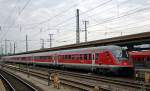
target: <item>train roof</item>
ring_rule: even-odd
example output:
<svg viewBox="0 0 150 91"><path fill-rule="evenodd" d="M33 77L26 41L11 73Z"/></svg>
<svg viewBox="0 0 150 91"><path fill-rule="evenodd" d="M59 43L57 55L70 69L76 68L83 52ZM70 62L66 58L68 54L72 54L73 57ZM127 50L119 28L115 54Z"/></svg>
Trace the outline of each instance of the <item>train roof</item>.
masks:
<svg viewBox="0 0 150 91"><path fill-rule="evenodd" d="M150 50L145 50L147 51L135 51L128 53L131 55L142 55L140 56L145 55L149 55L150 57Z"/></svg>
<svg viewBox="0 0 150 91"><path fill-rule="evenodd" d="M103 46L93 47L85 48L71 49L66 50L54 51L41 52L35 53L21 54L17 55L5 56L8 57L20 57L35 56L44 56L53 54L58 53L58 54L62 54L69 53L67 52L73 53L77 52L82 51L82 53L88 53L95 52L103 50L111 50L112 51L117 50L121 50L121 47L114 45L110 45L108 46Z"/></svg>
<svg viewBox="0 0 150 91"><path fill-rule="evenodd" d="M96 47L82 48L75 49L67 50L62 50L59 52L72 52L85 51L85 52L89 51L93 51L106 50L110 50L121 49L121 47L113 45L109 45L111 46L100 46Z"/></svg>

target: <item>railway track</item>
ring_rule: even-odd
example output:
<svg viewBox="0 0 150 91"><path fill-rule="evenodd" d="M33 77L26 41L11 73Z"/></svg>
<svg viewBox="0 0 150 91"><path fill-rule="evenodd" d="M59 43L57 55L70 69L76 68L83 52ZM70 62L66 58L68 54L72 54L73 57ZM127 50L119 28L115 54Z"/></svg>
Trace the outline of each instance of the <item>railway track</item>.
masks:
<svg viewBox="0 0 150 91"><path fill-rule="evenodd" d="M0 87L4 87L0 89L2 90L3 89L5 91L15 91L15 90L8 80L2 75L0 73L0 78L2 83L1 84L2 86Z"/></svg>
<svg viewBox="0 0 150 91"><path fill-rule="evenodd" d="M42 68L35 70L30 69L32 70L31 71L37 74L45 75L46 76L48 75L48 71L52 72L50 73L56 72L64 76L80 78L89 79L86 81L91 80L98 82L96 83L101 82L103 82L112 84L124 86L133 88L142 89L144 89L141 87L144 87L146 91L150 91L150 85L149 83L145 83L141 81L141 82L133 80L133 79L126 78L122 78L108 77L101 76L93 74L83 74L75 72L65 71L53 69L49 70L48 69L44 69L40 71L37 70L39 70ZM65 80L64 77L63 80Z"/></svg>
<svg viewBox="0 0 150 91"><path fill-rule="evenodd" d="M53 69L50 70L46 69L41 69L43 68L37 69L32 69L34 68L30 69L22 68L21 69L14 67L8 66L12 68L10 69L14 69L28 74L36 76L43 79L47 80L49 74L47 73L49 72L51 73L56 72L60 74L60 77L61 81L63 84L72 85L79 88L84 88L85 90L89 90L91 88L97 87L104 90L112 90L113 88L114 87L118 89L123 89L123 88L128 89L130 89L126 91L139 91L137 90L141 91L143 89L146 91L150 91L150 84L145 84L144 82L140 82L132 80L122 79L118 79L111 77L106 77L98 76L91 74L84 74L72 72L59 70ZM81 85L76 85L79 84Z"/></svg>
<svg viewBox="0 0 150 91"><path fill-rule="evenodd" d="M6 90L9 91L39 91L37 90L32 86L27 83L18 77L14 75L9 73L5 70L0 69L2 70L0 70L0 75L8 85L6 86L10 88Z"/></svg>

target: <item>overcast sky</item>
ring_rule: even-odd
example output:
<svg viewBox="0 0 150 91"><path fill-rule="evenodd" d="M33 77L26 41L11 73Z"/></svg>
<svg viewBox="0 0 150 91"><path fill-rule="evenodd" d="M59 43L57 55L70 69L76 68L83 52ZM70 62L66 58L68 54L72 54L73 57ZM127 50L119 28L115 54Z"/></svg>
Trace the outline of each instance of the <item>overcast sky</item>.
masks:
<svg viewBox="0 0 150 91"><path fill-rule="evenodd" d="M126 35L144 32L150 31L150 17L149 19L150 13L150 0L0 0L0 24L1 28L0 33L0 42L4 49L5 39L10 40L7 43L8 53L10 49L10 42L13 47L13 43L15 40L17 52L21 52L25 51L25 36L28 35L29 45L29 50L35 50L41 48L41 43L40 39L45 39L45 48L49 48L49 33L53 34L53 47L63 45L72 44L76 42L76 9L78 8L80 11L80 38L81 42L84 42L84 26L83 21L89 21L87 25L88 35L88 41L109 38L124 35Z"/></svg>

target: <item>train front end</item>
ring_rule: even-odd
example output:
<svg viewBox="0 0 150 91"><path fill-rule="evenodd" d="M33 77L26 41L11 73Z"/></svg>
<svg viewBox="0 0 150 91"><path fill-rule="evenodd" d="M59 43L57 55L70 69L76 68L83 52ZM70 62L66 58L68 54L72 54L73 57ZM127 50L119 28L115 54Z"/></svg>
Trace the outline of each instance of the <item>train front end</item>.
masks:
<svg viewBox="0 0 150 91"><path fill-rule="evenodd" d="M134 69L133 64L131 60L129 60L127 52L123 49L119 48L121 49L118 49L112 50L112 52L116 60L116 65L114 65L114 68L113 66L111 70L114 74L118 75L125 76L132 76L134 73Z"/></svg>

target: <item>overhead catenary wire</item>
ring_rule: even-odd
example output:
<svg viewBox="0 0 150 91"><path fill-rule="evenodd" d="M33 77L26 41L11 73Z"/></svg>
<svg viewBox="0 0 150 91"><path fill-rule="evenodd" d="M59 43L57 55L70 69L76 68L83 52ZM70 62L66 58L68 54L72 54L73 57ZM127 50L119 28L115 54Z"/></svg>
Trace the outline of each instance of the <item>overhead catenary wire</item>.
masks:
<svg viewBox="0 0 150 91"><path fill-rule="evenodd" d="M140 22L140 23L145 23L141 21L141 22L139 21L139 22L130 23L122 26L117 26L117 27L109 27L111 30L114 30L114 29L116 30L117 29L118 31L117 32L119 32L119 29L118 28L123 28L123 29L120 29L120 30L123 30L125 25L127 27L129 25L131 26L132 25L138 24ZM61 37L61 39L63 40L63 39L70 38L73 35L69 33L69 34L66 34L71 36L64 36L64 37ZM102 31L103 32L104 30L103 31L101 29L98 29L98 30L91 30L90 32L92 32L92 31ZM149 20L149 19L146 19ZM137 26L140 27L140 26ZM108 33L109 33L109 30ZM136 26L135 26L136 27ZM141 26L142 27L142 26ZM132 28L132 27L131 27ZM126 29L126 28L125 29Z"/></svg>
<svg viewBox="0 0 150 91"><path fill-rule="evenodd" d="M14 11L17 7L17 2L20 0L16 0L16 1L11 11L8 16L4 22L4 26L1 25L1 28L3 28L7 22L8 20L9 22L9 19L12 15Z"/></svg>
<svg viewBox="0 0 150 91"><path fill-rule="evenodd" d="M120 17L114 17L108 18L105 20L99 23L89 26L87 27L90 28L96 26L100 24L103 24L114 20L122 18L126 16L127 16L140 12L144 11L148 9L150 9L149 7L147 8L143 8L139 9L139 6L138 8L130 10L124 13L126 14L122 15L118 16ZM38 33L36 34L32 36L34 36L40 34ZM48 30L43 31L46 32ZM132 11L133 11L133 12L132 13ZM130 12L131 12L131 13L130 14Z"/></svg>
<svg viewBox="0 0 150 91"><path fill-rule="evenodd" d="M24 9L25 11L25 9L31 0L28 0L26 4L24 5L22 10L16 19L20 16L23 11ZM6 31L3 35L0 41L2 41L5 36L8 32L10 28L6 30ZM14 22L13 24L10 26L13 26Z"/></svg>
<svg viewBox="0 0 150 91"><path fill-rule="evenodd" d="M108 3L113 0L109 0L109 1L103 3L89 10L88 10L85 12L84 13L88 12L95 9ZM70 21L68 20L75 18L73 17L70 18L66 20L65 21L65 22ZM60 23L55 26L55 27L60 25L64 23L64 21ZM47 21L44 21L39 24L46 22ZM22 10L24 10L25 7L24 6ZM54 17L58 17L56 16L58 15L54 16ZM26 2L29 3L29 2L30 1ZM27 4L24 5L27 6ZM49 21L49 20L50 19L46 20ZM59 13L58 16L60 15ZM37 34L36 33L36 35L37 35Z"/></svg>
<svg viewBox="0 0 150 91"><path fill-rule="evenodd" d="M88 29L92 31L91 32L95 31L96 30L91 30L93 27L103 25L107 23L115 22L116 21L120 19L122 19L126 16L123 15L129 16L130 15L136 14L132 12L134 12L139 13L137 12L142 12L150 9L144 9L146 10L139 11L135 9L135 10L127 12L121 13L120 12L118 18L115 17L117 16L110 17L103 20L98 20L98 18L96 24L98 25L92 24L93 25L89 24L92 25L88 27L91 29ZM69 22L72 20L69 20L71 19L75 19L73 17L75 16L71 17L69 17L71 18L69 19L68 17L68 21L67 19L65 23L62 22L61 24L61 22L53 26L56 27L64 27L62 26L67 25L65 24ZM119 29L123 30L120 28L123 26L120 26L116 27L108 27L113 29L111 30L118 30L119 32L118 28ZM46 32L46 31L50 31L47 29L48 30L44 29L46 30L42 29ZM120 21L116 23L117 24L119 24ZM133 25L135 27L138 25ZM93 13L93 15L97 15L95 14ZM40 35L38 34L34 33L37 35ZM62 41L63 43L63 39L62 37ZM54 28L49 28L52 29ZM93 11L92 9L91 11ZM89 13L88 11L87 13ZM71 24L70 22L69 24ZM141 25L140 27L142 27ZM125 27L124 29L126 29ZM61 28L60 30L62 30ZM67 29L66 31L68 31ZM98 29L97 31L99 31ZM42 33L44 33L43 31ZM68 35L67 33L66 35ZM131 14L132 13L134 14ZM101 22L98 22L99 21ZM110 32L111 34L111 31Z"/></svg>
<svg viewBox="0 0 150 91"><path fill-rule="evenodd" d="M77 4L75 4L73 5L65 10L64 10L57 14L43 21L36 23L29 24L25 24L24 26L29 25L36 25L36 26L41 24L49 22L55 18L62 15L63 14L74 8Z"/></svg>
<svg viewBox="0 0 150 91"><path fill-rule="evenodd" d="M127 27L122 29L114 29L116 30L115 32L113 28L112 30L114 31L110 31L106 33L117 33L124 32L120 30L126 30L127 33L128 31L127 30L131 29L138 28L138 29L142 27L142 28L147 27L149 27L150 29L150 24L143 24L145 25L131 27ZM101 30L101 31L98 32L100 33L105 33L105 32ZM135 31L137 31L136 29ZM93 36L92 34L91 36ZM95 29L95 31L96 31L96 30ZM94 31L94 33L95 33L95 32ZM97 34L97 33L96 32L96 34ZM90 34L89 33L89 35L90 35Z"/></svg>
<svg viewBox="0 0 150 91"><path fill-rule="evenodd" d="M108 0L110 1L107 1L103 3L101 3L95 7L92 8L80 14L80 15L85 14L95 9L103 6L112 1L113 0ZM74 17L71 17L61 22L56 25L52 26L54 27L57 27L64 24L65 23L71 20L77 16L72 16ZM38 35L36 34L41 34L39 33L41 32L37 33L34 35L32 36ZM42 32L44 32L48 31L46 30L44 31Z"/></svg>
<svg viewBox="0 0 150 91"><path fill-rule="evenodd" d="M61 12L55 15L56 16L52 16L52 17L47 19L44 21L38 23L28 24L23 24L23 26L30 25L33 27L29 28L31 27L27 28L25 29L32 29L37 27L34 27L38 25L32 26L32 25L36 24L40 24L45 23L51 21L50 19L53 19L57 17L57 15L59 16L63 14L64 13L68 12L67 11L67 10L64 10L65 12L62 11L62 13ZM109 1L102 3L101 2L98 6L94 7L93 8L88 10L84 12L80 12L82 13L79 15L83 15L93 10L98 8L99 7L103 6L112 1L113 0L109 0ZM71 17L62 22L58 24L57 25L57 26L65 24L65 26L67 22L69 22L74 18L76 17L74 16L72 17ZM75 6L78 4L74 4L73 6L68 8L68 10L69 11L70 10ZM129 1L130 0L128 0L123 3L125 3ZM123 4L122 2L121 4ZM112 9L111 7L110 9ZM18 27L17 25L16 27ZM113 8L114 8L114 7L113 6ZM94 15L95 15L95 14L94 13ZM89 15L89 17L90 17L90 16ZM55 27L55 26L54 25L54 27ZM24 28L25 28L25 27L24 26Z"/></svg>
<svg viewBox="0 0 150 91"><path fill-rule="evenodd" d="M94 9L93 7L92 9ZM112 0L110 0L110 1L111 1ZM90 10L89 9L89 11L90 11ZM60 25L60 24L59 23L59 25Z"/></svg>
<svg viewBox="0 0 150 91"><path fill-rule="evenodd" d="M30 2L32 0L28 0L23 7L19 12L19 15L23 14L22 13Z"/></svg>
<svg viewBox="0 0 150 91"><path fill-rule="evenodd" d="M148 10L150 9L150 7L146 7L148 8L140 8L142 9L137 8L132 10L130 10L124 13L126 14L122 15L118 16L120 17L112 17L101 22L96 24L94 24L90 26L87 26L89 27L87 28L92 27L102 24L110 22L114 20L122 18L133 14L138 13L143 11ZM134 12L134 10L135 10L135 11ZM132 11L133 11L133 12L132 13Z"/></svg>

